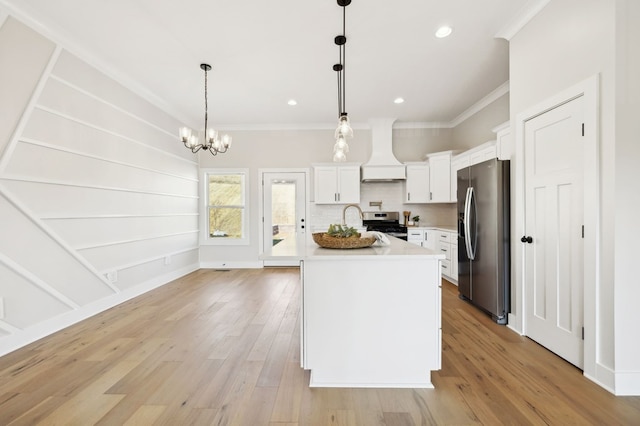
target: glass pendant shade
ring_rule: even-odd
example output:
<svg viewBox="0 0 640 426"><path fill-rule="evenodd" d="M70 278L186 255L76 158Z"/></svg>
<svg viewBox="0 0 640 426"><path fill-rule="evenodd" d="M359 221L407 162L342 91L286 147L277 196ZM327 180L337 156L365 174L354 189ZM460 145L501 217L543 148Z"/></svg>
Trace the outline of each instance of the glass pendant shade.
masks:
<svg viewBox="0 0 640 426"><path fill-rule="evenodd" d="M339 120L338 127L335 132L335 137L337 138L341 136L345 138L353 138L353 131L350 125L349 119L347 114L341 115Z"/></svg>
<svg viewBox="0 0 640 426"><path fill-rule="evenodd" d="M334 153L338 151L341 151L345 153L345 154L349 152L349 148L344 137L340 136L339 136L334 146Z"/></svg>
<svg viewBox="0 0 640 426"><path fill-rule="evenodd" d="M190 134L188 137L186 142L188 147L191 148L193 148L197 146L198 144L198 139L197 135L193 134L192 135L190 130L189 132Z"/></svg>
<svg viewBox="0 0 640 426"><path fill-rule="evenodd" d="M188 141L192 135L192 132L190 128L186 127L181 127L179 130L180 138L183 143Z"/></svg>
<svg viewBox="0 0 640 426"><path fill-rule="evenodd" d="M230 135L226 134L224 134L222 138L222 142L224 147L227 148L231 145L232 139L232 138Z"/></svg>
<svg viewBox="0 0 640 426"><path fill-rule="evenodd" d="M207 142L208 140L209 144L213 144L214 142L217 138L217 132L213 129L208 129L207 132Z"/></svg>
<svg viewBox="0 0 640 426"><path fill-rule="evenodd" d="M334 162L344 162L346 161L346 157L345 153L341 150L337 150L334 154L333 159Z"/></svg>

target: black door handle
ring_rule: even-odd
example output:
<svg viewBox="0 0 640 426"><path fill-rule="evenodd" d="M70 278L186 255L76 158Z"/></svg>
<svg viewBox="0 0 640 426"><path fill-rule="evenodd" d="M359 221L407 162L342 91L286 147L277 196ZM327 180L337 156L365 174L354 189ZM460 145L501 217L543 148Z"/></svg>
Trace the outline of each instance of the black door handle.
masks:
<svg viewBox="0 0 640 426"><path fill-rule="evenodd" d="M527 243L531 244L533 242L533 238L530 236L524 236L521 238L521 242L523 243Z"/></svg>

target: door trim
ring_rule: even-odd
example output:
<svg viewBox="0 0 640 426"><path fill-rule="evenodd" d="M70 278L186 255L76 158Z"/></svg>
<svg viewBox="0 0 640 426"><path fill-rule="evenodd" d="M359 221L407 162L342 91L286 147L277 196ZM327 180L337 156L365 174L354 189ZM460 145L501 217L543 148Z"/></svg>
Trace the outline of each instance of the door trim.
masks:
<svg viewBox="0 0 640 426"><path fill-rule="evenodd" d="M517 247L514 251L515 266L512 270L514 287L514 307L509 319L510 327L522 334L527 335L525 319L525 291L524 248L519 239L525 232L526 207L525 202L524 148L525 122L543 113L579 97L584 97L584 121L585 125L584 148L584 224L585 228L584 247L584 312L584 375L606 387L612 387L614 377L608 377L610 369L598 365L597 349L600 338L598 327L598 310L596 299L600 284L599 269L600 257L599 253L601 221L599 208L601 197L599 184L600 178L599 155L599 135L600 131L599 114L600 103L599 96L600 75L595 75L567 89L516 115L515 128L515 146L516 150L514 175L516 184L512 186L512 195L514 202L515 231L512 235L512 247Z"/></svg>
<svg viewBox="0 0 640 426"><path fill-rule="evenodd" d="M306 195L305 210L305 218L309 212L310 168L260 168L258 171L258 194L259 204L258 208L259 212L258 225L258 244L259 256L263 266L291 266L291 259L282 258L278 260L266 259L262 259L264 252L264 195L263 178L265 173L304 173L304 183ZM305 232L306 238L305 244L309 244L309 238L310 232ZM306 226L308 227L308 220Z"/></svg>

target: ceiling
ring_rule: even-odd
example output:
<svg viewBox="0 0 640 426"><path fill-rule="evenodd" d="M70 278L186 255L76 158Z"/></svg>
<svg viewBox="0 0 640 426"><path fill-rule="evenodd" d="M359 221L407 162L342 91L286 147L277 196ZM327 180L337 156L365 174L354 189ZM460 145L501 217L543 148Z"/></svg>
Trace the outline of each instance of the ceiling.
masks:
<svg viewBox="0 0 640 426"><path fill-rule="evenodd" d="M13 13L72 51L154 102L192 127L202 127L204 108L204 74L198 65L204 61L214 66L209 75L209 119L219 128L303 128L335 125L338 113L336 73L331 69L338 59L338 49L333 40L342 30L342 8L333 0L179 0L0 0ZM413 123L450 123L476 103L508 81L508 41L495 36L540 0L354 0L346 9L346 109L355 127L371 118L385 117ZM443 23L452 26L454 31L448 38L438 39L433 34ZM403 104L393 104L397 96L406 99ZM288 99L296 99L297 106L288 106Z"/></svg>

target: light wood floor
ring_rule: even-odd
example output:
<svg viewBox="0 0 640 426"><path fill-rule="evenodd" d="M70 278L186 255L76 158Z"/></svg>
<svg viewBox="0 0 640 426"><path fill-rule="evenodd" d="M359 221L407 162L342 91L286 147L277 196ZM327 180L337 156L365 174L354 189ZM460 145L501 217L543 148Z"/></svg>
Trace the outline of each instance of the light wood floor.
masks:
<svg viewBox="0 0 640 426"><path fill-rule="evenodd" d="M457 298L456 287L443 282L443 369L433 375L434 389L312 389L307 386L309 374L299 367L299 273L297 269L267 269L223 271L201 270L22 349L0 358L0 425L60 424L65 425L229 425L457 425L478 424L625 425L640 424L640 397L615 397L583 377L581 372L533 342L491 322L489 318Z"/></svg>

